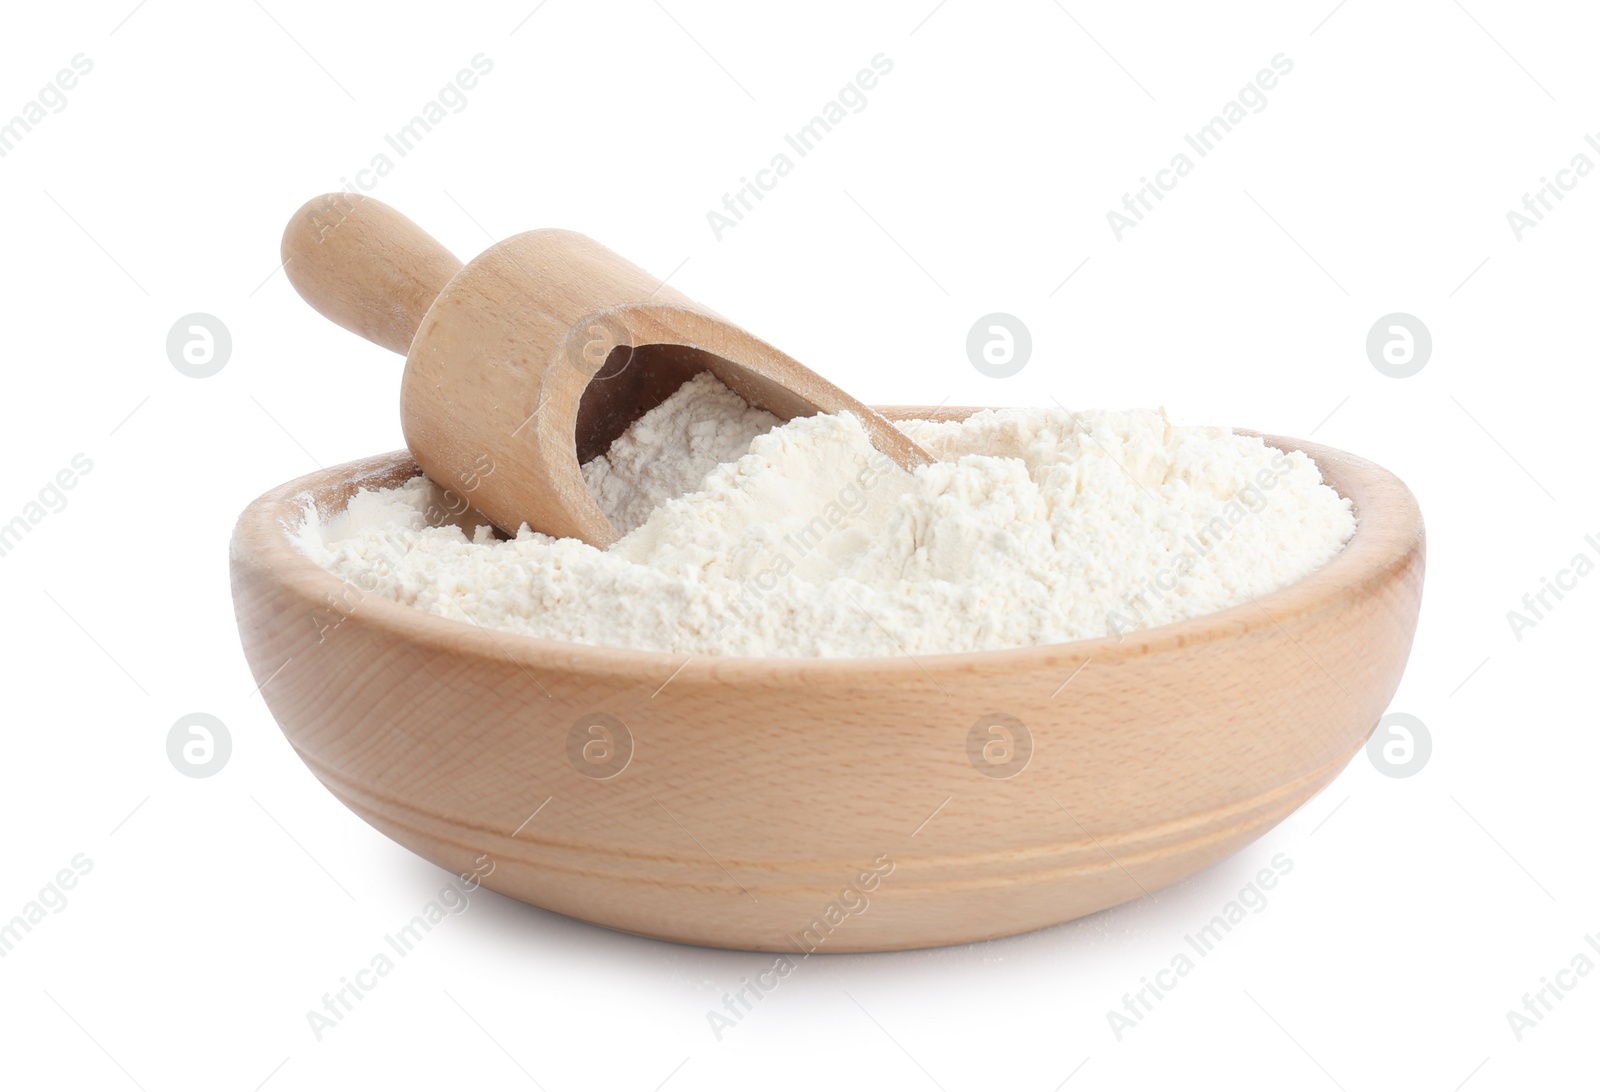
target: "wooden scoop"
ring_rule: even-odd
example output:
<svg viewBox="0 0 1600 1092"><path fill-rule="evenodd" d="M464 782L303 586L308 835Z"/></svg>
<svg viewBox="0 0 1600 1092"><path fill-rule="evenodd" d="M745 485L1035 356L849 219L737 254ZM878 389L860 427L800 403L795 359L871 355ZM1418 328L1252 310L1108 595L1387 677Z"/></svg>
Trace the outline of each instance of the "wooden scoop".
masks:
<svg viewBox="0 0 1600 1092"><path fill-rule="evenodd" d="M750 403L783 419L847 411L860 418L874 445L908 470L933 460L886 419L791 358L581 234L551 228L523 233L496 244L466 266L395 209L369 197L338 192L315 198L294 214L281 243L287 276L304 299L337 324L408 357L400 391L404 438L418 465L438 484L458 491L496 527L513 534L522 524L555 537L576 537L602 549L619 537L580 476L580 464L601 453L635 420L700 371L709 371Z"/></svg>

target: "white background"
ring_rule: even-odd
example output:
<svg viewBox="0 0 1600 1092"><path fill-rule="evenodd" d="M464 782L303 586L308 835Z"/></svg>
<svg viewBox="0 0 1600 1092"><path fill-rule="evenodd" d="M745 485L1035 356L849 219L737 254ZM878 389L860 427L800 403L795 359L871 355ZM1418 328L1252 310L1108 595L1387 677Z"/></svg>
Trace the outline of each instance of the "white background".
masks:
<svg viewBox="0 0 1600 1092"><path fill-rule="evenodd" d="M80 452L94 468L0 565L6 615L0 921L19 911L78 853L93 869L0 963L0 1080L9 1085L155 1089L421 1087L469 1079L554 1090L821 1087L1111 1089L1199 1081L1247 1089L1592 1087L1600 975L1586 979L1518 1042L1505 1015L1600 933L1593 684L1600 576L1588 577L1519 642L1505 616L1600 533L1594 483L1595 253L1600 177L1586 177L1520 242L1505 217L1600 131L1592 11L1503 0L1196 5L1034 0L751 5L694 0L455 4L129 1L10 7L0 42L0 120L83 52L94 70L0 162L0 272L7 352L2 523ZM340 187L477 53L494 71L373 190L467 257L497 238L542 225L587 232L814 366L868 402L1167 406L1176 418L1305 436L1371 457L1404 477L1422 502L1430 543L1423 621L1393 709L1423 718L1435 747L1427 768L1406 780L1381 776L1365 756L1284 825L1217 868L1139 902L1037 934L942 951L814 958L719 1042L704 1014L772 959L619 936L481 891L319 1042L305 1019L448 879L348 814L296 759L258 696L239 649L227 584L226 545L236 512L266 488L314 469L398 447L398 360L312 314L276 269L281 226L305 198ZM705 215L880 51L895 64L868 99L719 243ZM1294 869L1255 914L1119 1042L1106 1017L1278 852ZM1280 52L1295 66L1252 114L1120 243L1105 216ZM964 355L968 326L993 310L1019 315L1033 331L1034 358L1014 379L985 379ZM1365 357L1367 329L1393 311L1414 313L1433 331L1434 356L1414 379L1384 378ZM220 375L190 380L167 361L167 330L191 311L219 316L235 345ZM225 721L234 753L213 778L181 777L165 754L168 727L194 710Z"/></svg>

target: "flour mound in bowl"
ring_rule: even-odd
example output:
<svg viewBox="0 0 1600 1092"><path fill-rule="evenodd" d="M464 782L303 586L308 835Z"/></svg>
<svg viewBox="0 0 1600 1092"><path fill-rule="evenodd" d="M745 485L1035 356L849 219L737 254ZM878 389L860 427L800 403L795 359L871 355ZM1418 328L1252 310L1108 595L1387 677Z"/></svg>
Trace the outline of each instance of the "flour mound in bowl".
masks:
<svg viewBox="0 0 1600 1092"><path fill-rule="evenodd" d="M345 512L326 518L310 507L293 540L311 560L361 588L427 612L492 629L586 644L686 654L817 657L918 655L1013 648L1120 634L1230 608L1286 586L1331 560L1355 532L1351 503L1326 485L1312 459L1221 428L1174 426L1160 410L1075 413L1060 409L984 410L961 422L899 422L939 462L907 473L873 448L859 420L845 413L782 422L751 407L707 372L692 379L583 468L585 481L623 538L605 550L523 529L513 540L437 520L447 505L438 486L420 477L396 488L356 493Z"/></svg>

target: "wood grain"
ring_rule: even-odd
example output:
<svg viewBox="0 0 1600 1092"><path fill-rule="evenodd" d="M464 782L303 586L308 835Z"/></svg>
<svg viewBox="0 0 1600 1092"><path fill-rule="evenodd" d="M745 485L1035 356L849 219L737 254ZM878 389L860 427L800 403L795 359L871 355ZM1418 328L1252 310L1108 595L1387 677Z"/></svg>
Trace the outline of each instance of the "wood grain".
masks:
<svg viewBox="0 0 1600 1092"><path fill-rule="evenodd" d="M264 697L300 757L333 793L381 832L454 873L480 872L485 886L539 906L627 932L709 946L776 951L868 951L970 942L1056 924L1141 896L1188 876L1247 845L1324 787L1362 746L1393 695L1410 650L1423 588L1424 530L1415 498L1397 478L1370 462L1323 446L1267 436L1272 445L1306 451L1358 512L1358 533L1328 566L1259 601L1197 619L1111 638L996 652L842 660L685 656L584 646L483 630L359 592L298 554L284 534L307 501L337 512L357 487L397 484L418 472L404 452L330 469L269 491L242 514L231 547L234 596L243 645ZM968 753L968 734L998 713L1020 720L1033 740L1031 762L1009 780L987 776ZM606 718L619 717L632 736L631 761L606 781L583 756L569 757L570 735ZM957 418L971 411L894 408L889 416Z"/></svg>

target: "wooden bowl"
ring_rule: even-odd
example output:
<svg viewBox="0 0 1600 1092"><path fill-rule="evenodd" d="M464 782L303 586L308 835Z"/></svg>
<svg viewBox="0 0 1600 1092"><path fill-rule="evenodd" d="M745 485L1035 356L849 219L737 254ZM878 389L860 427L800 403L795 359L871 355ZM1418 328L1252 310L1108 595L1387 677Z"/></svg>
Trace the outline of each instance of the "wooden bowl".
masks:
<svg viewBox="0 0 1600 1092"><path fill-rule="evenodd" d="M1360 525L1333 561L1295 584L1232 610L1116 637L984 653L836 659L689 656L604 648L489 631L361 592L303 557L286 537L309 498L324 512L340 511L357 488L395 486L420 472L404 451L329 469L269 491L243 512L230 545L233 594L245 652L268 705L303 761L340 800L380 831L437 865L540 907L630 933L716 947L787 952L893 950L976 941L1062 923L1169 885L1239 850L1326 786L1362 746L1394 694L1411 646L1423 585L1424 533L1417 502L1401 481L1373 463L1324 446L1267 436L1269 444L1310 454L1331 486L1353 501ZM973 411L896 408L888 416L957 419Z"/></svg>

